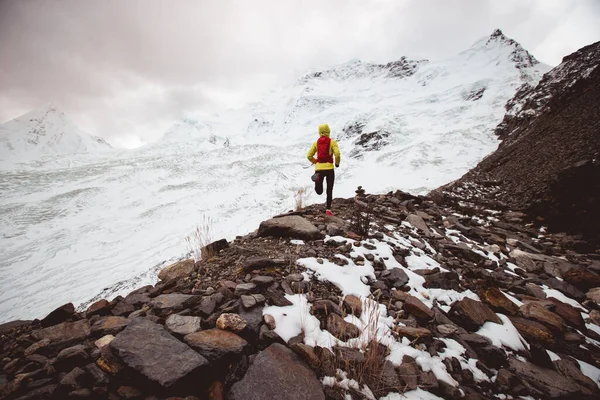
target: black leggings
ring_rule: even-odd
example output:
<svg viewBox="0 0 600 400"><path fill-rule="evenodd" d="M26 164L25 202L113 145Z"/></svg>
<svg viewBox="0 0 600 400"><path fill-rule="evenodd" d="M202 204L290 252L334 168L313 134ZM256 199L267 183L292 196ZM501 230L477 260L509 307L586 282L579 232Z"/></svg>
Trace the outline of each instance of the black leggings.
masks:
<svg viewBox="0 0 600 400"><path fill-rule="evenodd" d="M335 179L335 174L333 169L325 170L317 171L317 179L315 182L315 192L320 196L323 192L323 181L327 178L327 191L326 189L327 197L327 209L331 209L333 188Z"/></svg>

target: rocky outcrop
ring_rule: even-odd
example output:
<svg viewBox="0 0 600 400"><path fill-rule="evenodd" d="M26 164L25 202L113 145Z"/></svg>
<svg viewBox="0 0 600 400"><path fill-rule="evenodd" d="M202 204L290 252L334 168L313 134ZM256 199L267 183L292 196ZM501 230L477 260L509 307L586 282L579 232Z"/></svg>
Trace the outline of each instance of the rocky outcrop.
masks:
<svg viewBox="0 0 600 400"><path fill-rule="evenodd" d="M261 223L258 230L258 236L264 237L265 236L280 237L301 239L310 240L320 239L324 236L313 224L303 217L293 215L291 216L284 216L268 220Z"/></svg>

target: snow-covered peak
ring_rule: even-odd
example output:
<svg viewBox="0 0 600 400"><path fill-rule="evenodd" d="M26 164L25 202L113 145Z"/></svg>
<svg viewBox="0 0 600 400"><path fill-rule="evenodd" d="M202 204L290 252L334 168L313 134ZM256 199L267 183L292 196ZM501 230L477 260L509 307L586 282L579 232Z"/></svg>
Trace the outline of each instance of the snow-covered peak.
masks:
<svg viewBox="0 0 600 400"><path fill-rule="evenodd" d="M187 117L178 121L167 130L159 142L150 146L160 146L171 143L185 143L197 145L202 144L202 149L209 149L221 147L228 147L229 141L226 137L215 134L215 129L209 121L200 121L194 118Z"/></svg>
<svg viewBox="0 0 600 400"><path fill-rule="evenodd" d="M0 126L0 160L9 161L32 161L44 156L76 154L112 150L111 146L101 138L90 135L81 130L60 110L52 104L48 104L12 120Z"/></svg>
<svg viewBox="0 0 600 400"><path fill-rule="evenodd" d="M429 62L426 60L410 60L402 56L399 60L383 64L366 63L358 59L353 59L345 63L323 70L318 70L310 71L298 81L298 84L305 84L310 81L316 79L324 79L343 80L359 78L377 78L381 77L398 78L408 77L414 74L420 65Z"/></svg>
<svg viewBox="0 0 600 400"><path fill-rule="evenodd" d="M503 146L515 141L521 131L548 108L552 102L557 102L562 98L569 95L578 83L589 78L592 73L600 66L600 41L587 46L563 58L562 62L544 75L537 85L527 84L522 85L513 98L506 103L506 113L502 122L497 127L495 132L501 139L505 139Z"/></svg>

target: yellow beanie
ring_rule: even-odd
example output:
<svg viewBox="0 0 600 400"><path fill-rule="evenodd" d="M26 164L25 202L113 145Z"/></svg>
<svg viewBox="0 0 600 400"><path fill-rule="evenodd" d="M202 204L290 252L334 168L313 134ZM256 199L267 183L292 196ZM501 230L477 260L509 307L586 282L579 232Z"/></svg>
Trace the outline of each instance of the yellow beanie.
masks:
<svg viewBox="0 0 600 400"><path fill-rule="evenodd" d="M322 124L318 127L319 135L322 136L329 136L330 134L330 129L328 125L329 124Z"/></svg>

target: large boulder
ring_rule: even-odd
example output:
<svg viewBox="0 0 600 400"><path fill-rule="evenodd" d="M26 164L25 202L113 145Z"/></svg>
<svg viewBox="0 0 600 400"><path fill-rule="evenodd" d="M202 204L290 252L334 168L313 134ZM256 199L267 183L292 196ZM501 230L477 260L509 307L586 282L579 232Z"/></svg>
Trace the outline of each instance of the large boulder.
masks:
<svg viewBox="0 0 600 400"><path fill-rule="evenodd" d="M182 379L208 364L207 360L188 346L169 334L162 326L144 318L136 318L128 325L126 329L116 336L109 346L112 351L123 363L151 381L155 382L164 387L171 387Z"/></svg>
<svg viewBox="0 0 600 400"><path fill-rule="evenodd" d="M426 237L432 237L433 235L424 221L419 215L413 214L409 214L406 218L406 222L408 222L413 226L423 233Z"/></svg>
<svg viewBox="0 0 600 400"><path fill-rule="evenodd" d="M259 237L264 237L268 236L277 237L293 238L305 240L316 240L321 239L324 237L317 228L308 220L302 217L293 215L295 216L286 216L263 221L260 225L257 233Z"/></svg>
<svg viewBox="0 0 600 400"><path fill-rule="evenodd" d="M242 380L234 384L229 393L229 400L258 400L267 399L290 400L324 400L325 396L321 384L312 370L307 367L297 355L283 345L275 343L257 355L253 363Z"/></svg>
<svg viewBox="0 0 600 400"><path fill-rule="evenodd" d="M74 305L71 303L67 303L57 308L50 313L44 318L40 322L43 327L47 327L59 324L68 320L74 315L75 311Z"/></svg>
<svg viewBox="0 0 600 400"><path fill-rule="evenodd" d="M577 398L577 395L581 393L581 388L572 380L566 378L557 372L552 370L540 367L528 362L524 362L511 358L509 361L509 370L521 379L529 384L544 394L549 398Z"/></svg>
<svg viewBox="0 0 600 400"><path fill-rule="evenodd" d="M183 277L189 275L194 271L195 267L195 263L193 259L188 259L170 265L166 267L159 272L158 276L161 281L168 281L177 278Z"/></svg>

